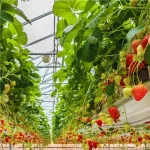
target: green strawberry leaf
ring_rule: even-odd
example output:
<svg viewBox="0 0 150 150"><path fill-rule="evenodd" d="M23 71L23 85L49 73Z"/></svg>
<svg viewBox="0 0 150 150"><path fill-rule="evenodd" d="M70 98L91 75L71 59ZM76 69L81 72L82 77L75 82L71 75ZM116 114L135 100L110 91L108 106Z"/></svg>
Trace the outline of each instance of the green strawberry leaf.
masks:
<svg viewBox="0 0 150 150"><path fill-rule="evenodd" d="M98 45L96 44L90 44L88 43L90 42L86 41L83 46L84 47L82 47L77 51L77 55L78 59L84 60L85 62L89 62L93 61L96 57L98 53L98 48L97 50Z"/></svg>
<svg viewBox="0 0 150 150"><path fill-rule="evenodd" d="M145 59L147 64L150 65L150 46L149 44L146 48Z"/></svg>
<svg viewBox="0 0 150 150"><path fill-rule="evenodd" d="M114 84L109 84L106 88L106 92L109 96L113 95L115 91L115 87Z"/></svg>
<svg viewBox="0 0 150 150"><path fill-rule="evenodd" d="M130 41L132 40L135 35L139 32L143 30L144 27L142 26L137 26L139 27L132 28L128 33L126 36L127 40Z"/></svg>
<svg viewBox="0 0 150 150"><path fill-rule="evenodd" d="M72 7L73 7L75 1L56 1L53 6L53 12L56 16L60 17L64 17L66 20L68 24L68 25L76 23L76 17L72 11Z"/></svg>
<svg viewBox="0 0 150 150"><path fill-rule="evenodd" d="M0 95L2 93L5 88L5 85L3 81L1 79L0 82Z"/></svg>
<svg viewBox="0 0 150 150"><path fill-rule="evenodd" d="M6 23L6 20L4 20L0 18L0 26Z"/></svg>
<svg viewBox="0 0 150 150"><path fill-rule="evenodd" d="M18 1L16 0L1 0L3 4L4 3L17 5L18 3Z"/></svg>
<svg viewBox="0 0 150 150"><path fill-rule="evenodd" d="M95 103L97 103L101 101L102 99L102 97L96 97L94 100Z"/></svg>
<svg viewBox="0 0 150 150"><path fill-rule="evenodd" d="M105 131L100 127L98 127L100 131L104 132L102 131Z"/></svg>
<svg viewBox="0 0 150 150"><path fill-rule="evenodd" d="M25 32L21 32L23 33L19 33L21 34L13 39L19 43L19 44L24 45L27 43L28 39L27 38L27 34Z"/></svg>
<svg viewBox="0 0 150 150"><path fill-rule="evenodd" d="M67 26L67 24L65 20L66 19L62 19L58 21L57 25L57 29L56 36L57 38L63 35L64 30Z"/></svg>
<svg viewBox="0 0 150 150"><path fill-rule="evenodd" d="M90 44L95 44L99 41L98 40L97 38L93 36L89 36L88 39L87 39Z"/></svg>
<svg viewBox="0 0 150 150"><path fill-rule="evenodd" d="M13 22L14 20L13 16L8 13L4 12L1 12L0 14L0 18L6 21Z"/></svg>
<svg viewBox="0 0 150 150"><path fill-rule="evenodd" d="M17 15L21 17L29 23L32 23L30 21L25 15L22 10L21 10L14 5L10 5L10 4L3 3L2 6L2 11L8 13Z"/></svg>
<svg viewBox="0 0 150 150"><path fill-rule="evenodd" d="M3 37L11 39L12 37L12 35L9 29L5 28L4 28L2 32Z"/></svg>
<svg viewBox="0 0 150 150"><path fill-rule="evenodd" d="M109 107L112 103L112 99L113 101L112 96L109 96L107 100Z"/></svg>

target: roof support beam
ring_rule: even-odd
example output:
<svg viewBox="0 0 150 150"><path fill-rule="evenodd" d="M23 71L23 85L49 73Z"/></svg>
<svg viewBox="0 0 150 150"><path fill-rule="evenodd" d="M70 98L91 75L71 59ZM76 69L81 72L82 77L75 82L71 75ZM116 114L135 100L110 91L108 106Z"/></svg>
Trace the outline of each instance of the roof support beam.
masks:
<svg viewBox="0 0 150 150"><path fill-rule="evenodd" d="M61 68L61 66L35 66L38 68Z"/></svg>
<svg viewBox="0 0 150 150"><path fill-rule="evenodd" d="M51 14L52 14L52 11L50 11L48 12L34 18L30 20L31 23L38 20ZM27 22L24 22L23 25L24 26L30 23Z"/></svg>
<svg viewBox="0 0 150 150"><path fill-rule="evenodd" d="M48 35L42 38L37 40L25 45L25 47L28 47L35 44L40 42L51 37L55 35L56 34L52 34Z"/></svg>
<svg viewBox="0 0 150 150"><path fill-rule="evenodd" d="M30 53L29 55L56 55L56 53L52 53L54 52L50 53ZM40 57L41 57L42 56L40 56Z"/></svg>

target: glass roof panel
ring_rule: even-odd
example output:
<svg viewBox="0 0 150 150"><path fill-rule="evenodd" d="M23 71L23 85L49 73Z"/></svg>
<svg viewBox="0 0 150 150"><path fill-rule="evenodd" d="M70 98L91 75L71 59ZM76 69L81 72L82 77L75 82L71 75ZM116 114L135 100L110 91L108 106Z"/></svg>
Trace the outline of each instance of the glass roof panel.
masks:
<svg viewBox="0 0 150 150"><path fill-rule="evenodd" d="M23 2L19 1L19 5L18 5L21 10L23 10L23 11L29 19L31 19L43 14L52 10L52 5L53 7L54 0L28 0L30 1ZM24 22L23 19L22 22Z"/></svg>
<svg viewBox="0 0 150 150"><path fill-rule="evenodd" d="M24 30L27 34L28 38L28 43L26 46L31 52L31 59L37 67L39 69L39 73L41 77L40 89L41 89L42 96L40 97L40 101L41 105L44 109L45 114L49 117L49 121L51 121L51 117L52 111L53 111L57 101L55 98L51 98L50 95L53 90L54 90L52 76L54 72L60 69L62 61L62 59L58 59L56 58L57 48L61 49L60 48L60 46L57 46L57 41L54 37L55 29L55 23L57 22L57 18L56 17L54 22L54 16L51 11L53 6L54 0L31 0L29 1L23 2L19 1L19 7L31 21L33 25L31 25L27 23L23 20L18 17L21 22L22 22L24 26ZM44 59L48 57L50 57L50 61L46 63L43 62L43 58ZM44 53L49 53L47 54Z"/></svg>
<svg viewBox="0 0 150 150"><path fill-rule="evenodd" d="M39 42L34 44L30 46L28 46L28 48L31 52L36 53L48 53L49 51L49 53L53 51L54 44L53 40L54 41L53 37L49 37L51 38L48 38ZM27 43L32 43L30 41ZM34 34L34 32L31 33Z"/></svg>
<svg viewBox="0 0 150 150"><path fill-rule="evenodd" d="M25 27L24 28L25 32L29 33L28 34L28 38L30 42L33 42L50 34L54 33L53 27L54 25L53 26L54 22L54 17L51 13L51 15L49 15L38 20L32 23L32 25L28 24L23 26ZM33 33L34 31L34 35Z"/></svg>

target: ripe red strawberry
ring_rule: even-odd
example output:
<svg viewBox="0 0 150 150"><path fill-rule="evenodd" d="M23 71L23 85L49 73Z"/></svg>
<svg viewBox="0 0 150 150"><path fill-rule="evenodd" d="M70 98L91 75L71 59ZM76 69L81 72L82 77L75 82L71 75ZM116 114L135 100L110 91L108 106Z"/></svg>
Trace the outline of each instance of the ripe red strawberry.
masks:
<svg viewBox="0 0 150 150"><path fill-rule="evenodd" d="M93 141L93 147L96 148L97 148L98 144L98 142L97 141Z"/></svg>
<svg viewBox="0 0 150 150"><path fill-rule="evenodd" d="M120 114L117 107L113 106L109 108L108 111L110 115L114 120L114 121L119 119L120 115Z"/></svg>
<svg viewBox="0 0 150 150"><path fill-rule="evenodd" d="M93 142L92 139L87 139L87 142L89 146L91 146Z"/></svg>
<svg viewBox="0 0 150 150"><path fill-rule="evenodd" d="M141 84L137 85L135 85L132 89L132 94L134 98L136 101L140 101L146 94L148 92L148 88Z"/></svg>
<svg viewBox="0 0 150 150"><path fill-rule="evenodd" d="M91 122L91 118L89 117L87 117L86 122Z"/></svg>
<svg viewBox="0 0 150 150"><path fill-rule="evenodd" d="M128 77L126 76L122 76L122 81L121 79L120 85L123 87L125 87L125 84L123 80Z"/></svg>
<svg viewBox="0 0 150 150"><path fill-rule="evenodd" d="M141 43L141 39L136 39L138 40L134 40L132 43L132 48L135 54L136 53L137 55L137 48Z"/></svg>
<svg viewBox="0 0 150 150"><path fill-rule="evenodd" d="M98 126L102 126L102 120L98 119L97 118L96 122Z"/></svg>
<svg viewBox="0 0 150 150"><path fill-rule="evenodd" d="M82 140L83 135L82 134L78 134L78 142L81 142Z"/></svg>
<svg viewBox="0 0 150 150"><path fill-rule="evenodd" d="M150 34L149 34L145 36L142 41L142 45L143 49L145 49L148 43L148 40L150 36Z"/></svg>
<svg viewBox="0 0 150 150"><path fill-rule="evenodd" d="M135 72L138 64L138 62L134 61L136 62L133 61L134 55L135 54L128 54L126 57L126 64L127 68L129 71L129 73L131 73Z"/></svg>
<svg viewBox="0 0 150 150"><path fill-rule="evenodd" d="M7 143L10 141L10 137L6 137L5 140Z"/></svg>
<svg viewBox="0 0 150 150"><path fill-rule="evenodd" d="M113 106L109 108L108 111L110 113L114 113L118 112L118 108L114 106Z"/></svg>
<svg viewBox="0 0 150 150"><path fill-rule="evenodd" d="M140 63L140 67L141 69L145 67L146 63L146 61L144 60Z"/></svg>
<svg viewBox="0 0 150 150"><path fill-rule="evenodd" d="M142 137L138 137L138 142L140 142L144 139Z"/></svg>
<svg viewBox="0 0 150 150"><path fill-rule="evenodd" d="M133 133L135 132L130 132L131 135L135 134Z"/></svg>

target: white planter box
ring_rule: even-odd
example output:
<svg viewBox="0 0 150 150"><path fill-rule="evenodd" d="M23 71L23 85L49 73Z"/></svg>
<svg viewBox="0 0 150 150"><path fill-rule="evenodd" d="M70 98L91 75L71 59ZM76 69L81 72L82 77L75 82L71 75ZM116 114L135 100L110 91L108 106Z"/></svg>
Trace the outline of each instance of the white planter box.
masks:
<svg viewBox="0 0 150 150"><path fill-rule="evenodd" d="M147 121L150 121L150 82L147 86L149 89L148 93L146 95L141 101L137 101L133 98L127 99L122 99L117 102L116 101L116 106L118 106L119 111L122 112L124 111L124 107L125 107L127 118L129 122L133 125L139 124ZM125 114L121 114L120 120L116 125L116 126L119 125L119 126L124 124L125 121L126 123L126 119Z"/></svg>
<svg viewBox="0 0 150 150"><path fill-rule="evenodd" d="M141 101L137 101L133 98L125 99L126 98L121 99L114 104L118 107L118 108L120 112L121 116L120 115L120 120L119 122L114 124L114 127L123 127L124 123L127 122L125 115L123 112L124 112L124 107L125 109L127 118L129 123L131 123L133 125L137 125L145 122L150 121L150 83L148 84L147 85L147 86L149 89L148 93L146 95ZM95 130L99 130L97 124L92 125L93 131ZM103 125L102 128L108 128L111 126L108 127L108 125ZM108 110L104 111L107 112L107 111Z"/></svg>

